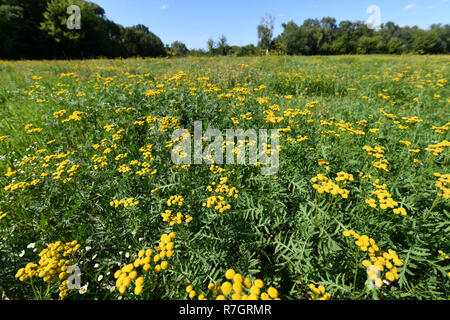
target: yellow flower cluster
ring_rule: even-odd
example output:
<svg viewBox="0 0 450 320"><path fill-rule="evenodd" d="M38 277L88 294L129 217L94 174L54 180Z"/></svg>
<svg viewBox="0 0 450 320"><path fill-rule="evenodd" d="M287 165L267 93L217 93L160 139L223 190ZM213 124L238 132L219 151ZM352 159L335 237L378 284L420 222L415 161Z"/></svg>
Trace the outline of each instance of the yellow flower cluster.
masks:
<svg viewBox="0 0 450 320"><path fill-rule="evenodd" d="M4 218L8 215L0 210L0 220L4 219Z"/></svg>
<svg viewBox="0 0 450 320"><path fill-rule="evenodd" d="M85 115L88 113L79 111L74 111L68 118L61 121L63 123L65 123L71 121L81 121L82 119L81 115Z"/></svg>
<svg viewBox="0 0 450 320"><path fill-rule="evenodd" d="M115 157L115 160L118 161L127 157L128 157L128 153L124 153L126 154L120 154Z"/></svg>
<svg viewBox="0 0 450 320"><path fill-rule="evenodd" d="M264 111L264 113L265 116L264 119L266 123L279 123L285 119L282 117L277 117L273 111L271 110L268 110Z"/></svg>
<svg viewBox="0 0 450 320"><path fill-rule="evenodd" d="M231 209L231 205L227 202L223 196L212 196L208 198L206 203L203 203L202 206L205 207L209 208L214 207L214 210L216 210L222 213L226 211Z"/></svg>
<svg viewBox="0 0 450 320"><path fill-rule="evenodd" d="M61 78L68 77L76 77L74 78L78 77L75 73L71 72L73 73L61 73L60 76ZM41 77L40 77L41 79L43 78Z"/></svg>
<svg viewBox="0 0 450 320"><path fill-rule="evenodd" d="M147 90L144 94L145 95L148 97L152 97L160 95L160 94L165 92L167 90L156 90L151 89Z"/></svg>
<svg viewBox="0 0 450 320"><path fill-rule="evenodd" d="M362 261L362 265L370 270L372 278L374 277L375 284L379 289L383 283L381 277L375 277L378 271L381 273L385 271L384 277L389 281L399 280L397 267L401 267L403 264L403 260L399 259L396 252L390 249L386 253L378 247L374 239L370 238L366 235L360 235L352 230L349 231L344 231L343 234L346 237L355 237L355 243L362 251L367 253L370 259Z"/></svg>
<svg viewBox="0 0 450 320"><path fill-rule="evenodd" d="M307 136L304 136L300 135L294 140L293 138L289 137L288 136L287 141L292 142L295 144L298 143L300 143L309 139Z"/></svg>
<svg viewBox="0 0 450 320"><path fill-rule="evenodd" d="M334 125L337 126L340 131L348 132L351 135L365 135L365 132L361 130L355 129L353 128L352 124L342 120L338 122L334 122Z"/></svg>
<svg viewBox="0 0 450 320"><path fill-rule="evenodd" d="M311 284L310 283L309 288L312 291L311 296L310 294L312 300L330 300L331 297L329 293L327 292L326 291L324 286L320 285L317 288L315 284Z"/></svg>
<svg viewBox="0 0 450 320"><path fill-rule="evenodd" d="M45 162L49 162L53 159L60 159L65 158L76 153L78 151L74 150L76 151L69 151L66 153L56 154L45 156L44 159Z"/></svg>
<svg viewBox="0 0 450 320"><path fill-rule="evenodd" d="M187 170L187 169L191 167L191 165L187 164L188 165L184 165L178 166L180 165L174 165L173 168L178 170L181 171Z"/></svg>
<svg viewBox="0 0 450 320"><path fill-rule="evenodd" d="M4 190L7 191L13 191L19 189L25 189L25 188L37 185L41 180L40 179L36 179L30 182L22 182L14 183L4 187Z"/></svg>
<svg viewBox="0 0 450 320"><path fill-rule="evenodd" d="M65 160L58 164L58 165L55 172L52 175L54 180L57 180L61 179L61 176L64 172L64 170L66 166L69 162L69 160ZM64 183L71 181L73 176L79 168L81 166L77 165L73 165L67 172L67 177L68 178L64 179Z"/></svg>
<svg viewBox="0 0 450 320"><path fill-rule="evenodd" d="M92 158L92 159L96 164L94 165L94 169L97 170L100 168L102 168L108 165L108 162L106 162L107 157L106 156L102 156L94 155Z"/></svg>
<svg viewBox="0 0 450 320"><path fill-rule="evenodd" d="M64 243L60 241L49 244L47 248L41 251L39 255L40 257L38 264L34 263L28 263L25 267L18 270L15 276L17 278L22 282L27 280L36 276L43 279L44 282L55 283L59 280L64 280L59 287L60 292L59 295L62 299L69 291L66 278L70 275L67 272L67 267L73 264L70 258L65 258L74 254L75 254L80 247L76 240L75 241Z"/></svg>
<svg viewBox="0 0 450 320"><path fill-rule="evenodd" d="M251 120L253 119L252 114L251 112L247 112L246 114L242 114L241 117L242 119L247 120Z"/></svg>
<svg viewBox="0 0 450 320"><path fill-rule="evenodd" d="M170 197L167 202L167 206L171 207L172 205L176 206L174 205L182 206L183 204L184 198L182 196L176 195Z"/></svg>
<svg viewBox="0 0 450 320"><path fill-rule="evenodd" d="M118 172L125 173L130 172L132 169L126 165L124 164L123 164L118 168Z"/></svg>
<svg viewBox="0 0 450 320"><path fill-rule="evenodd" d="M369 146L364 146L363 149L364 150L370 155L375 158L379 160L374 162L373 161L373 166L378 169L383 170L387 172L389 172L388 167L388 160L384 158L384 147L382 146L376 146L373 148Z"/></svg>
<svg viewBox="0 0 450 320"><path fill-rule="evenodd" d="M414 116L409 118L407 117L402 117L402 121L403 120L408 124L414 124L423 122L424 120L421 119L416 116Z"/></svg>
<svg viewBox="0 0 450 320"><path fill-rule="evenodd" d="M169 222L170 226L172 226L176 224L180 224L183 222L183 218L185 223L190 223L193 219L193 217L189 215L185 215L185 216L180 212L176 213L176 214L170 210L166 210L165 213L162 214L163 220L165 222Z"/></svg>
<svg viewBox="0 0 450 320"><path fill-rule="evenodd" d="M139 203L139 201L135 201L135 198L127 198L129 199L118 200L114 200L110 202L110 204L111 206L116 208L122 205L126 208L126 207L130 207L137 206Z"/></svg>
<svg viewBox="0 0 450 320"><path fill-rule="evenodd" d="M117 113L119 113L123 111L135 111L136 109L137 108L133 108L121 107L123 108L119 108L114 111Z"/></svg>
<svg viewBox="0 0 450 320"><path fill-rule="evenodd" d="M116 132L116 133L112 135L112 139L113 141L117 141L122 139L123 135L122 135L125 131L126 130L122 129Z"/></svg>
<svg viewBox="0 0 450 320"><path fill-rule="evenodd" d="M20 167L26 165L28 163L30 163L34 161L39 158L37 156L33 156L31 157L27 157L22 160L18 165Z"/></svg>
<svg viewBox="0 0 450 320"><path fill-rule="evenodd" d="M393 209L394 214L399 215L405 216L408 214L404 208L396 208L399 206L398 202L394 201L391 194L386 190L387 186L386 184L380 185L379 179L376 179L373 186L377 189L370 194L376 196L378 200L380 208L383 210L389 209L387 208ZM365 200L366 204L373 208L377 208L376 199L370 198Z"/></svg>
<svg viewBox="0 0 450 320"><path fill-rule="evenodd" d="M33 128L28 130L27 129L27 133L31 133L29 134L33 133L40 132L44 129L40 128Z"/></svg>
<svg viewBox="0 0 450 320"><path fill-rule="evenodd" d="M150 165L148 163L144 162L142 165L143 168L141 170L137 171L136 170L136 174L142 176L149 173L152 175L155 175L157 173L157 169L151 170Z"/></svg>
<svg viewBox="0 0 450 320"><path fill-rule="evenodd" d="M428 151L433 153L434 156L437 156L444 152L445 148L450 147L450 142L446 140L445 140L441 142L433 145L429 145L428 147Z"/></svg>
<svg viewBox="0 0 450 320"><path fill-rule="evenodd" d="M334 196L339 195L343 198L346 199L348 198L349 192L347 189L340 188L339 184L334 183L333 180L321 174L316 175L318 176L312 178L311 181L313 184L314 182L313 187L317 192L321 194L326 193L330 194ZM321 182L318 185L317 182Z"/></svg>
<svg viewBox="0 0 450 320"><path fill-rule="evenodd" d="M64 179L63 183L66 183L72 180L73 175L75 175L75 174L80 167L80 165L73 165L68 171L67 169L67 174L68 174L67 178Z"/></svg>
<svg viewBox="0 0 450 320"><path fill-rule="evenodd" d="M408 147L412 144L411 143L410 141L401 140L399 141L402 145L403 144Z"/></svg>
<svg viewBox="0 0 450 320"><path fill-rule="evenodd" d="M0 142L1 142L7 139L7 136L0 136Z"/></svg>
<svg viewBox="0 0 450 320"><path fill-rule="evenodd" d="M211 165L210 170L212 172L215 174L219 174L224 172L227 170L225 169L215 165Z"/></svg>
<svg viewBox="0 0 450 320"><path fill-rule="evenodd" d="M116 125L114 124L110 125L107 125L103 127L107 132L109 132L115 130Z"/></svg>
<svg viewBox="0 0 450 320"><path fill-rule="evenodd" d="M207 190L216 194L209 197L206 202L201 205L204 207L211 208L222 213L231 209L231 205L227 201L225 197L239 199L239 191L234 187L229 187L230 181L228 177L221 177L218 183L215 181L212 182L211 185L207 186Z"/></svg>
<svg viewBox="0 0 450 320"><path fill-rule="evenodd" d="M392 120L397 118L398 117L394 114L390 114L386 112L382 107L380 110L380 114L381 113L387 118Z"/></svg>
<svg viewBox="0 0 450 320"><path fill-rule="evenodd" d="M180 128L180 120L170 116L166 117L165 117L159 120L160 124L160 126L158 130L160 132L167 132L172 129L175 130Z"/></svg>
<svg viewBox="0 0 450 320"><path fill-rule="evenodd" d="M359 175L361 178L366 179L372 179L372 175L368 174L367 175L362 172L360 172Z"/></svg>
<svg viewBox="0 0 450 320"><path fill-rule="evenodd" d="M260 278L253 281L248 277L244 278L241 274L237 273L232 269L228 269L225 274L225 278L230 281L210 283L208 286L209 293L198 295L198 300L209 300L205 297L209 294L211 294L213 299L220 300L280 300L278 296L278 290L273 287L269 287L266 292L263 291L264 283ZM197 296L197 292L193 288L191 284L185 289L191 299L195 298Z"/></svg>
<svg viewBox="0 0 450 320"><path fill-rule="evenodd" d="M321 167L325 165L328 166L330 163L324 159L318 159L318 165Z"/></svg>
<svg viewBox="0 0 450 320"><path fill-rule="evenodd" d="M223 194L227 197L233 197L237 199L239 196L239 191L234 187L229 187L230 181L228 177L221 177L218 183L214 181L212 182L210 186L207 186L207 190L210 192L214 192L219 194Z"/></svg>
<svg viewBox="0 0 450 320"><path fill-rule="evenodd" d="M115 272L114 277L116 280L116 285L120 294L122 295L126 292L128 285L129 287L134 279L135 283L134 295L140 295L143 290L144 279L142 275L138 277L138 268L142 267L142 273L148 273L152 267L152 261L156 264L153 268L154 273L158 273L168 268L168 263L167 259L172 257L174 253L174 240L176 235L173 231L169 234L162 234L159 244L155 251L160 252L154 255L153 249L143 249L138 252L138 258L132 263L126 265Z"/></svg>
<svg viewBox="0 0 450 320"><path fill-rule="evenodd" d="M59 118L63 117L67 112L68 111L64 109L53 113L53 116L58 119Z"/></svg>
<svg viewBox="0 0 450 320"><path fill-rule="evenodd" d="M389 163L387 159L383 158L384 159L380 159L377 161L373 162L373 166L378 169L381 170L388 172L389 172L388 165Z"/></svg>
<svg viewBox="0 0 450 320"><path fill-rule="evenodd" d="M436 185L437 188L443 192L444 193L438 193L438 196L442 197L445 199L449 199L450 197L450 174L447 174L443 175L439 173L434 173L434 176L438 178L438 180L435 185Z"/></svg>
<svg viewBox="0 0 450 320"><path fill-rule="evenodd" d="M354 181L354 178L352 174L349 174L345 172L342 171L337 173L337 178L336 176L335 181L339 182L343 182L341 183L346 184L350 182Z"/></svg>
<svg viewBox="0 0 450 320"><path fill-rule="evenodd" d="M446 134L450 129L450 122L448 123L444 126L439 127L435 126L432 127L432 131L433 130L437 133L442 134Z"/></svg>
<svg viewBox="0 0 450 320"><path fill-rule="evenodd" d="M446 254L446 253L441 250L438 250L438 252L441 257L440 261L450 260L450 256Z"/></svg>

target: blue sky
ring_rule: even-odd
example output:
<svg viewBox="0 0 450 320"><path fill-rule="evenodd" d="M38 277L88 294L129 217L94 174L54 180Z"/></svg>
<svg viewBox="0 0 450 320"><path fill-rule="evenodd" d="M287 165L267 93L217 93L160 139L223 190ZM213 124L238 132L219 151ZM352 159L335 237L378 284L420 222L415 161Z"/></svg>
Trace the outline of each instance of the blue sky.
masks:
<svg viewBox="0 0 450 320"><path fill-rule="evenodd" d="M377 5L381 10L381 23L392 21L401 26L407 25L412 26L416 25L422 28L427 28L434 23L450 23L450 0L444 0L208 0L89 0L98 4L105 9L107 17L117 23L127 26L142 24L148 26L150 30L160 37L165 44L169 44L177 40L184 42L189 48L206 48L206 43L209 38L216 40L224 33L230 45L257 44L257 35L256 28L263 16L268 12L275 17L275 35L281 34L282 30L281 24L293 20L300 25L306 18L321 18L330 15L338 20L365 21L371 16L365 10L371 5Z"/></svg>

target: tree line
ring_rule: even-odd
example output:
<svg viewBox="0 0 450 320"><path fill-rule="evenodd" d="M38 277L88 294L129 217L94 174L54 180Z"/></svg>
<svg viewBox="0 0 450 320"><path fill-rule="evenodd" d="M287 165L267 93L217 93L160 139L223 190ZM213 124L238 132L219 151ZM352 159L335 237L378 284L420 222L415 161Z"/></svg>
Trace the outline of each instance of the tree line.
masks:
<svg viewBox="0 0 450 320"><path fill-rule="evenodd" d="M113 58L118 57L132 57L136 56L149 57L157 57L167 55L166 49L160 38L153 33L145 25L138 25L131 27L124 27L106 18L104 9L94 3L82 0L0 0L0 58L7 59L55 59L103 57ZM67 21L71 16L67 11L71 5L79 6L81 14L81 24L79 29L68 29Z"/></svg>
<svg viewBox="0 0 450 320"><path fill-rule="evenodd" d="M401 27L392 22L383 23L380 28L376 30L370 28L363 22L341 21L338 25L335 18L325 17L320 20L316 19L306 19L302 25L298 25L293 21L283 24L283 32L271 42L272 50L279 50L283 53L291 55L299 54L306 55L360 54L369 54L380 53L393 54L414 53L429 54L450 53L450 25L434 24L427 30L420 29L416 26L412 27L407 26Z"/></svg>
<svg viewBox="0 0 450 320"><path fill-rule="evenodd" d="M415 27L401 27L392 22L385 23L377 30L372 29L361 21L354 22L346 20L339 23L333 18L307 19L300 26L293 21L282 24L283 32L274 38L274 18L270 15L266 15L257 27L258 45L230 46L224 34L216 41L209 39L207 43L207 50L199 49L189 50L184 43L178 41L164 45L160 38L143 25L125 27L106 18L104 9L95 3L82 0L0 0L0 59L58 59L104 57L110 58L178 56L251 56L268 54L275 55L319 55L384 53L391 54L416 53L425 54L448 54L450 50L450 25L434 24L427 30ZM67 9L73 5L79 6L81 14L80 27L75 29L68 28L68 19L75 19Z"/></svg>

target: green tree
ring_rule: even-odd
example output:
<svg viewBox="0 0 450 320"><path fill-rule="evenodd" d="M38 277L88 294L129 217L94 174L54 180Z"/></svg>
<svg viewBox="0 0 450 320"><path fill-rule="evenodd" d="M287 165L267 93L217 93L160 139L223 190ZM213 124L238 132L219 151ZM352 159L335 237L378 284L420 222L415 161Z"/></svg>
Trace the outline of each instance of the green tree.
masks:
<svg viewBox="0 0 450 320"><path fill-rule="evenodd" d="M125 50L125 55L128 57L133 57L137 56L146 57L157 57L166 55L165 47L160 38L151 32L149 30L146 26L142 25L135 25L137 26L129 27L125 28L123 34L123 43Z"/></svg>
<svg viewBox="0 0 450 320"><path fill-rule="evenodd" d="M50 36L62 51L65 57L85 57L107 55L106 49L111 46L111 40L108 36L108 27L111 26L107 22L103 8L93 3L80 0L53 0L48 2L46 10L43 15L43 21L40 26L40 29ZM81 16L81 29L69 29L67 23L69 16L67 9L70 5L75 5L80 8Z"/></svg>
<svg viewBox="0 0 450 320"><path fill-rule="evenodd" d="M238 48L235 52L236 56L252 56L257 55L257 47L256 47L252 44L248 44L250 45L243 46Z"/></svg>
<svg viewBox="0 0 450 320"><path fill-rule="evenodd" d="M39 30L39 25L42 19L42 15L45 10L47 4L47 0L0 0L0 58L32 58L39 59L51 55L54 49L50 42L50 38Z"/></svg>
<svg viewBox="0 0 450 320"><path fill-rule="evenodd" d="M417 30L414 39L413 44L413 48L414 52L421 52L426 54L430 54L442 52L443 48L442 47L441 38L440 40L438 32L436 29L432 29L428 31L422 30Z"/></svg>
<svg viewBox="0 0 450 320"><path fill-rule="evenodd" d="M273 36L275 18L271 15L270 14L266 14L266 16L261 19L261 23L259 24L257 28L258 38L258 46L265 51L268 55L271 44Z"/></svg>
<svg viewBox="0 0 450 320"><path fill-rule="evenodd" d="M360 54L366 54L379 53L383 52L383 45L381 36L368 36L364 35L358 39L357 46L357 53Z"/></svg>
<svg viewBox="0 0 450 320"><path fill-rule="evenodd" d="M226 39L225 35L222 35L219 39L217 43L217 50L220 55L224 56L228 55L230 48L227 42L227 37Z"/></svg>
<svg viewBox="0 0 450 320"><path fill-rule="evenodd" d="M212 56L215 55L215 43L213 39L208 39L207 44L209 56L210 55Z"/></svg>
<svg viewBox="0 0 450 320"><path fill-rule="evenodd" d="M182 56L186 56L189 52L189 51L185 44L179 41L176 41L171 44L170 48L173 55L178 57Z"/></svg>

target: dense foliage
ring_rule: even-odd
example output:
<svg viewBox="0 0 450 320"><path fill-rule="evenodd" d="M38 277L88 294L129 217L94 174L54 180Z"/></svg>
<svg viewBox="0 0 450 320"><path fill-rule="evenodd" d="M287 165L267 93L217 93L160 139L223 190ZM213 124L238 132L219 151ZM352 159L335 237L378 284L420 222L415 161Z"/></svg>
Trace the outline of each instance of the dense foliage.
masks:
<svg viewBox="0 0 450 320"><path fill-rule="evenodd" d="M348 56L344 57L277 57L103 60L40 62L0 62L0 295L13 299L242 299L431 299L449 299L450 253L449 97L447 56ZM204 129L280 129L280 167L277 175L261 176L261 162L242 165L176 165L171 161L172 133L177 128L193 129L194 122L202 119ZM76 266L81 270L81 287L68 289L69 277ZM249 138L236 143L250 146L254 142Z"/></svg>
<svg viewBox="0 0 450 320"><path fill-rule="evenodd" d="M433 24L428 31L415 27L400 27L391 21L383 24L379 30L372 30L363 22L342 21L338 24L335 18L326 17L321 19L306 19L302 25L297 25L293 20L283 25L283 33L273 38L274 18L268 14L255 29L258 39L258 45L234 46L228 44L225 36L221 36L217 41L210 39L207 44L208 49L188 50L184 43L177 41L165 47L160 38L143 25L124 27L106 18L104 9L94 3L82 0L0 0L0 59L53 59L64 58L123 57L198 56L214 55L228 56L255 56L269 53L273 55L323 55L383 53L396 54L409 53L434 54L450 52L450 25ZM72 5L77 5L81 10L81 29L68 29L67 22L70 16L67 12L67 8Z"/></svg>
<svg viewBox="0 0 450 320"><path fill-rule="evenodd" d="M142 25L131 27L124 27L107 19L103 9L94 3L82 0L0 0L0 58L13 59L74 58L105 57L154 57L165 56L166 52L162 40ZM67 8L72 5L78 5L81 11L81 29L68 29L67 20L70 16L67 12Z"/></svg>
<svg viewBox="0 0 450 320"><path fill-rule="evenodd" d="M282 25L284 30L274 41L283 45L283 50L288 54L320 55L343 54L360 54L383 53L395 54L408 53L423 53L430 54L450 52L450 25L433 24L429 30L423 30L417 27L401 27L392 22L385 23L379 30L370 29L364 22L341 21L338 25L335 18L326 17L320 20L316 19L308 19L300 26L292 21Z"/></svg>

